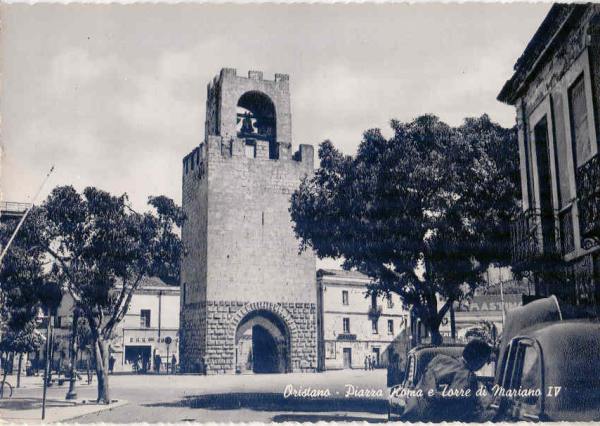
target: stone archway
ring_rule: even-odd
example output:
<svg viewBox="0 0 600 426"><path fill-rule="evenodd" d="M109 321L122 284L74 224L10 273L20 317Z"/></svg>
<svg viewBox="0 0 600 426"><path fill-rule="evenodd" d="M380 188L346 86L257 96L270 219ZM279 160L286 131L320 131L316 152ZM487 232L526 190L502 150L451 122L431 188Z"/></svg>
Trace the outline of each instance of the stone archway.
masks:
<svg viewBox="0 0 600 426"><path fill-rule="evenodd" d="M292 335L295 330L293 321L289 315L280 305L259 303L245 305L234 317L232 326L234 331L235 365L236 371L240 373L246 372L261 373L285 373L291 371L291 349Z"/></svg>

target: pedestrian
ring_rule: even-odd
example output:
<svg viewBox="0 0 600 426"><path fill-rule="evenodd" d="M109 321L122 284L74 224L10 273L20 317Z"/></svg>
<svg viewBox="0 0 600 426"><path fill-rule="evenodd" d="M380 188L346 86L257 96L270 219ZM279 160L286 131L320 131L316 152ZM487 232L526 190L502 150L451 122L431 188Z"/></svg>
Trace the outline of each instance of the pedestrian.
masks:
<svg viewBox="0 0 600 426"><path fill-rule="evenodd" d="M175 354L173 354L171 360L171 373L173 374L177 373L176 372L177 359Z"/></svg>
<svg viewBox="0 0 600 426"><path fill-rule="evenodd" d="M139 353L135 361L134 368L138 374L141 373L142 369L142 357Z"/></svg>
<svg viewBox="0 0 600 426"><path fill-rule="evenodd" d="M484 340L474 339L466 345L460 358L455 358L441 354L434 357L430 362L415 389L421 390L422 396L412 396L408 399L402 420L411 422L472 421L483 421L484 412L476 394L478 387L476 372L488 361L491 353L491 348Z"/></svg>
<svg viewBox="0 0 600 426"><path fill-rule="evenodd" d="M206 376L207 368L206 362L204 357L201 357L200 362L200 373Z"/></svg>
<svg viewBox="0 0 600 426"><path fill-rule="evenodd" d="M116 360L112 354L111 355L109 359L109 373L112 374L113 374L114 369L114 365L116 361Z"/></svg>
<svg viewBox="0 0 600 426"><path fill-rule="evenodd" d="M364 358L364 367L365 371L368 370L368 366L369 360L368 361L368 356L367 354Z"/></svg>
<svg viewBox="0 0 600 426"><path fill-rule="evenodd" d="M156 374L160 374L161 362L162 362L160 354L156 353L154 361L155 363L155 368Z"/></svg>

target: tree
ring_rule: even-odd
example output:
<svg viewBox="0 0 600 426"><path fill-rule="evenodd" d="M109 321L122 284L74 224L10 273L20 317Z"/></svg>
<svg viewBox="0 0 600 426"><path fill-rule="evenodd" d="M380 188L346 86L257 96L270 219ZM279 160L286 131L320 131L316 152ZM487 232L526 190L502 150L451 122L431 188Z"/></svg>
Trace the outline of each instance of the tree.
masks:
<svg viewBox="0 0 600 426"><path fill-rule="evenodd" d="M292 196L290 211L296 236L300 239L300 249L312 248L318 257L343 258L344 269L356 269L372 278L375 284L368 288L370 294L398 294L430 330L433 343L441 343L440 323L453 302L471 293L482 281L482 272L492 263L501 265L509 263L509 221L519 202L518 159L514 129L506 129L494 123L486 116L466 120L462 126L453 128L431 115L424 115L408 123L392 120L393 136L386 140L378 129L366 130L355 157L342 155L329 140L324 142L319 147L320 166L313 176L305 178ZM438 297L445 301L438 309Z"/></svg>
<svg viewBox="0 0 600 426"><path fill-rule="evenodd" d="M2 324L0 350L7 354L18 354L17 387L20 387L20 382L23 354L32 352L41 346L43 339L36 331L35 322L42 295L39 290L45 287L46 274L44 270L43 251L37 246L31 244L32 229L40 222L40 210L34 209L14 240L0 267L0 324ZM17 224L17 219L3 221L0 225L0 243L3 245L7 243Z"/></svg>
<svg viewBox="0 0 600 426"><path fill-rule="evenodd" d="M35 321L33 320L22 325L14 323L11 321L7 322L8 326L2 332L2 338L0 341L0 351L9 354L18 354L18 363L16 387L20 388L20 382L23 354L35 351L42 346L44 339L37 331L35 327ZM7 368L5 368L4 374L6 377Z"/></svg>
<svg viewBox="0 0 600 426"><path fill-rule="evenodd" d="M95 359L98 393L97 402L110 403L108 375L109 344L116 327L126 314L132 297L143 276L161 274L174 276L172 269L182 253L181 243L173 228L180 216L168 216L179 210L164 197L153 198L158 214L134 212L129 206L126 194L116 196L92 187L85 188L81 195L71 185L54 188L42 206L45 214L45 225L38 230L36 243L42 247L52 260L54 274L71 296L89 326ZM164 266L160 259L168 259L170 266Z"/></svg>

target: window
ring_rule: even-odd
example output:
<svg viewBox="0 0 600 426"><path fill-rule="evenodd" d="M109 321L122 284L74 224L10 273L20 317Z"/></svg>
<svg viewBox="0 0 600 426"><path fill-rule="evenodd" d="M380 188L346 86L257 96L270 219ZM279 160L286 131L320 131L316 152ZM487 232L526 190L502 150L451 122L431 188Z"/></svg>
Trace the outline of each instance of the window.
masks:
<svg viewBox="0 0 600 426"><path fill-rule="evenodd" d="M378 321L377 319L373 319L372 322L372 333L374 334L378 334Z"/></svg>
<svg viewBox="0 0 600 426"><path fill-rule="evenodd" d="M570 88L568 93L573 149L575 158L575 162L578 167L584 164L591 156L591 144L588 125L588 121L587 102L585 88L585 81L582 73L576 80Z"/></svg>
<svg viewBox="0 0 600 426"><path fill-rule="evenodd" d="M344 290L343 292L342 290L342 301L343 305L349 305L349 296L348 291Z"/></svg>
<svg viewBox="0 0 600 426"><path fill-rule="evenodd" d="M518 353L517 373L518 379L514 384L515 388L519 388L532 391L539 390L541 383L539 358L536 349L533 345L526 343L519 344ZM529 395L518 398L526 405L536 405L539 399L539 396L529 394Z"/></svg>
<svg viewBox="0 0 600 426"><path fill-rule="evenodd" d="M343 333L348 334L350 333L350 319L348 318L343 318Z"/></svg>
<svg viewBox="0 0 600 426"><path fill-rule="evenodd" d="M150 328L151 311L146 309L142 309L140 312L140 327L145 328Z"/></svg>
<svg viewBox="0 0 600 426"><path fill-rule="evenodd" d="M392 296L390 294L387 298L387 308L393 308L394 304L392 300Z"/></svg>
<svg viewBox="0 0 600 426"><path fill-rule="evenodd" d="M394 324L393 320L388 320L387 325L388 334L391 335L395 334L394 333Z"/></svg>
<svg viewBox="0 0 600 426"><path fill-rule="evenodd" d="M183 283L183 291L182 295L183 299L183 304L185 305L187 301L186 298L187 294L187 283Z"/></svg>

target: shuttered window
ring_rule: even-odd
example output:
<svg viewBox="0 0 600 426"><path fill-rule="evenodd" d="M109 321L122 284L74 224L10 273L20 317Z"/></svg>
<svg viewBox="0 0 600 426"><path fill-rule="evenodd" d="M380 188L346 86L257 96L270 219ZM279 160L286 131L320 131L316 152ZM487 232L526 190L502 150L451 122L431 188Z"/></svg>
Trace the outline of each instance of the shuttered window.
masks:
<svg viewBox="0 0 600 426"><path fill-rule="evenodd" d="M559 93L555 93L552 97L554 114L555 136L555 161L558 180L558 196L560 208L564 208L572 198L570 186L569 172L567 166L567 160L569 153L568 139L564 119L565 116L563 96Z"/></svg>
<svg viewBox="0 0 600 426"><path fill-rule="evenodd" d="M585 83L582 74L573 84L569 90L569 103L572 135L573 151L574 149L575 162L578 167L585 163L591 156L591 144L589 134L587 104L585 90Z"/></svg>

